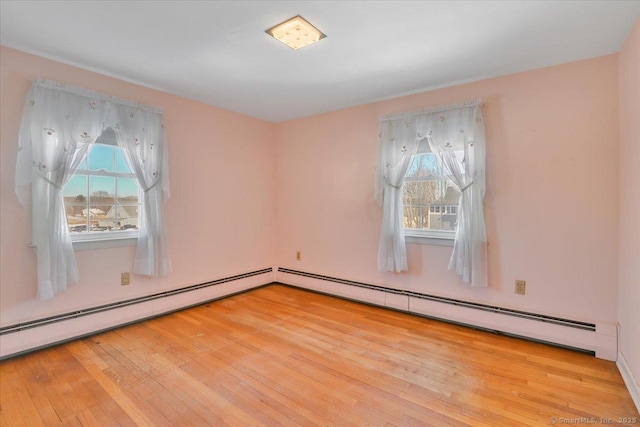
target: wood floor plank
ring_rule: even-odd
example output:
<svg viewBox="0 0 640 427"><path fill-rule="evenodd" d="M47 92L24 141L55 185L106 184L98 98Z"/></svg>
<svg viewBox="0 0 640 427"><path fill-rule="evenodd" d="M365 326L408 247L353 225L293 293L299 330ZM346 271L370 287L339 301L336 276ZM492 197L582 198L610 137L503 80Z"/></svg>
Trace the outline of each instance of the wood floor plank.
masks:
<svg viewBox="0 0 640 427"><path fill-rule="evenodd" d="M139 425L152 425L150 420L147 415L138 408L126 395L123 388L119 386L117 381L115 382L100 369L94 361L99 357L89 349L85 343L81 340L72 342L67 345L81 364L87 370L89 375L102 387L135 423Z"/></svg>
<svg viewBox="0 0 640 427"><path fill-rule="evenodd" d="M40 415L42 422L46 425L58 425L61 421L47 395L48 387L42 385L49 385L51 380L46 371L42 366L39 358L33 357L23 359L24 364L17 366L23 383Z"/></svg>
<svg viewBox="0 0 640 427"><path fill-rule="evenodd" d="M99 404L95 405L84 409L77 414L77 419L83 427L123 426L124 427L134 426L136 425L117 405Z"/></svg>
<svg viewBox="0 0 640 427"><path fill-rule="evenodd" d="M326 425L327 420L318 417L306 407L300 405L300 402L295 400L287 393L282 393L282 389L275 388L273 382L261 374L257 371L244 368L242 364L233 363L236 359L232 359L232 363L229 363L216 357L200 357L199 359L182 368L190 372L193 365L200 365L196 368L198 371L196 375L208 383L212 383L218 381L218 373L225 370L232 374L241 381L260 393L265 402L293 421L293 425L302 425L306 426L321 425Z"/></svg>
<svg viewBox="0 0 640 427"><path fill-rule="evenodd" d="M20 376L19 367L24 364L24 360L20 360L11 367L4 367L0 371L0 398L2 401L0 408L4 416L8 421L8 425L40 426L45 425L42 420L38 411L28 392L27 385Z"/></svg>
<svg viewBox="0 0 640 427"><path fill-rule="evenodd" d="M71 426L207 426L533 426L550 425L552 419L640 417L614 363L581 353L480 331L280 285L273 285L4 361L0 363L0 423L4 426L66 425Z"/></svg>

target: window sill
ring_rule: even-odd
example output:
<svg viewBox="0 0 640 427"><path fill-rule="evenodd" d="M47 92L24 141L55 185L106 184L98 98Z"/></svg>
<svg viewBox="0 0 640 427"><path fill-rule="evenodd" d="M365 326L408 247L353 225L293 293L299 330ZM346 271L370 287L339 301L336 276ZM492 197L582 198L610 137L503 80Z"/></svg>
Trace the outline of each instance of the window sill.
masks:
<svg viewBox="0 0 640 427"><path fill-rule="evenodd" d="M455 234L452 232L425 232L417 230L405 230L405 242L411 244L454 247Z"/></svg>
<svg viewBox="0 0 640 427"><path fill-rule="evenodd" d="M106 236L84 235L85 236L76 235L72 236L73 249L77 251L114 248L119 247L136 246L138 239L137 235L127 234L129 235L113 236Z"/></svg>

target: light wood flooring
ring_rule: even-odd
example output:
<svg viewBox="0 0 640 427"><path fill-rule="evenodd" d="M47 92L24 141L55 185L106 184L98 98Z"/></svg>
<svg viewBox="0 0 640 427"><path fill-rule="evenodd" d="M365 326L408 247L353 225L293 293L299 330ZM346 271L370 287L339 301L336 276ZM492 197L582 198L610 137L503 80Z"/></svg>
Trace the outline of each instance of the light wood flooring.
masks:
<svg viewBox="0 0 640 427"><path fill-rule="evenodd" d="M640 419L615 364L581 353L492 334L279 285L272 285L204 305L4 361L0 365L0 425L5 426L111 426L192 426L203 425L226 426L514 426L589 425L588 421L605 419L618 423L623 418Z"/></svg>

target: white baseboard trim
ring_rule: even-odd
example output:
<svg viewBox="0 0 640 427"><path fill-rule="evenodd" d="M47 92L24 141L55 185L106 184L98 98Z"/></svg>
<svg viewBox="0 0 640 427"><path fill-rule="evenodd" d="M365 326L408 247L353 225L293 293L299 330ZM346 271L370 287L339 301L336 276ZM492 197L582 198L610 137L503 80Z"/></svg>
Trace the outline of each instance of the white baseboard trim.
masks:
<svg viewBox="0 0 640 427"><path fill-rule="evenodd" d="M633 401L638 411L640 412L640 384L638 383L638 379L635 378L622 353L619 351L616 364L620 372L626 386L629 391Z"/></svg>
<svg viewBox="0 0 640 427"><path fill-rule="evenodd" d="M158 316L269 284L274 282L273 268L265 269L165 292L131 300L79 311L49 318L1 328L0 333L0 360L46 347Z"/></svg>
<svg viewBox="0 0 640 427"><path fill-rule="evenodd" d="M481 304L428 296L385 287L283 268L279 268L276 278L278 282L335 296L461 324L473 327L495 331L524 338L592 352L599 358L615 362L617 355L617 330L614 323L596 322L589 324L564 319L539 317L532 313L525 313L512 310L488 307Z"/></svg>

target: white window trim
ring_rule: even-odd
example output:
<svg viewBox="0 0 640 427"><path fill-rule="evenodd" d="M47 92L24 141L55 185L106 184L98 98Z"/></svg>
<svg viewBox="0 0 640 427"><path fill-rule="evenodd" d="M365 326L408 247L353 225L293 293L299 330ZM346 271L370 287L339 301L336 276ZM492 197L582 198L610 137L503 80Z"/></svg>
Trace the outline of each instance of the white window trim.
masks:
<svg viewBox="0 0 640 427"><path fill-rule="evenodd" d="M406 243L427 245L444 246L448 246L452 247L454 245L455 235L455 231L451 230L431 230L409 229L404 229Z"/></svg>
<svg viewBox="0 0 640 427"><path fill-rule="evenodd" d="M128 231L120 232L115 231L113 232L109 232L110 236L92 234L94 233L83 235L72 235L72 242L74 250L78 251L89 250L114 248L118 247L137 246L138 236L137 232L133 233ZM122 233L124 234L113 235L117 233Z"/></svg>
<svg viewBox="0 0 640 427"><path fill-rule="evenodd" d="M138 235L136 231L116 231L107 236L101 235L97 233L71 234L72 244L74 249L79 251L88 250L113 248L117 247L136 246L138 239ZM31 244L28 246L35 249L37 245Z"/></svg>

